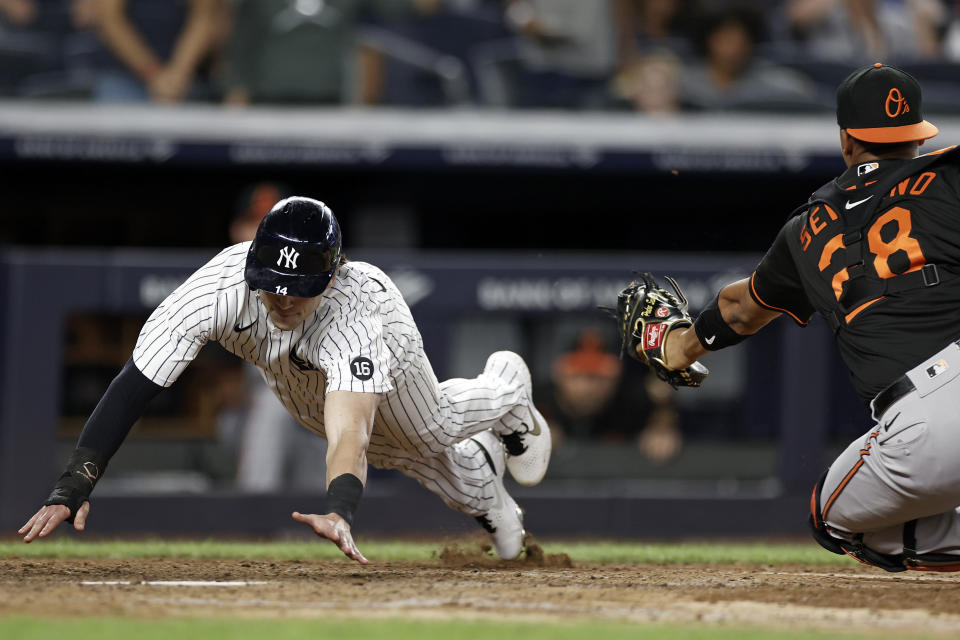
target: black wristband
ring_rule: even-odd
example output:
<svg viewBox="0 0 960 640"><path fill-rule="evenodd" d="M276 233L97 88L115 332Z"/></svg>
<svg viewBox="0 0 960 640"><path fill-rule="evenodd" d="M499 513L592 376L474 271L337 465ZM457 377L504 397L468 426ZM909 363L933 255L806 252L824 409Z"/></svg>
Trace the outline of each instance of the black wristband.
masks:
<svg viewBox="0 0 960 640"><path fill-rule="evenodd" d="M95 450L85 447L78 447L73 453L68 461L64 471L56 483L52 492L45 502L43 506L58 505L67 506L70 511L70 515L67 521L72 522L83 502L89 499L90 494L104 471L106 464L105 457Z"/></svg>
<svg viewBox="0 0 960 640"><path fill-rule="evenodd" d="M709 351L714 351L738 344L748 337L737 333L724 320L719 309L719 294L699 315L693 325L700 344Z"/></svg>
<svg viewBox="0 0 960 640"><path fill-rule="evenodd" d="M334 478L330 483L327 490L326 499L328 513L338 513L349 525L353 525L354 514L362 495L364 487L362 482L357 476L347 473Z"/></svg>

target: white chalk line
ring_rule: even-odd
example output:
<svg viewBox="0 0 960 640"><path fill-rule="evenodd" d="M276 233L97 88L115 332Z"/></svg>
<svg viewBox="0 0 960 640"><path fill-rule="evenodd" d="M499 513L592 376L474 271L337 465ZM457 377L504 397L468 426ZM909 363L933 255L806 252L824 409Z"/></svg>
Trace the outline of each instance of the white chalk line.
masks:
<svg viewBox="0 0 960 640"><path fill-rule="evenodd" d="M163 580L141 581L115 580L117 581L91 581L81 581L80 584L86 586L125 586L134 585L157 586L188 587L241 587L270 584L268 581L207 581L185 580Z"/></svg>
<svg viewBox="0 0 960 640"><path fill-rule="evenodd" d="M260 598L224 600L198 597L151 597L147 600L153 604L181 606L206 606L216 608L273 608L304 610L331 610L344 611L395 610L400 611L457 607L477 611L513 611L523 613L564 613L616 618L634 616L656 619L664 615L664 609L638 606L608 605L599 606L592 604L586 606L569 603L508 601L464 596L460 597L413 597L381 601L354 600L347 604L340 601L284 601Z"/></svg>
<svg viewBox="0 0 960 640"><path fill-rule="evenodd" d="M893 612L878 618L870 610L781 604L750 601L729 601L718 603L679 601L670 606L655 607L613 602L599 606L595 603L585 606L567 602L544 602L506 601L492 598L460 597L411 597L382 601L323 602L281 601L269 598L243 598L226 601L210 598L181 596L177 597L147 597L145 601L159 606L188 607L207 607L224 610L239 608L254 610L272 609L307 613L334 610L338 612L380 610L401 612L458 610L478 614L493 612L523 614L588 616L594 618L659 622L756 623L799 624L826 629L862 625L869 621L879 629L922 629L927 632L955 631L960 620L960 616L953 614L935 614L921 609ZM86 586L242 587L272 584L268 581L239 581L153 580L149 581L81 581ZM827 572L771 572L789 576L894 580L898 578L921 582L941 581L932 576L872 574L854 574Z"/></svg>
<svg viewBox="0 0 960 640"><path fill-rule="evenodd" d="M877 569L875 573L806 572L770 572L776 575L807 577L842 578L842 579L865 580L910 581L924 583L946 583L955 584L960 582L960 573L953 574L940 572L923 572L919 571L890 573Z"/></svg>
<svg viewBox="0 0 960 640"><path fill-rule="evenodd" d="M859 627L868 623L885 630L905 629L932 632L956 631L960 616L949 614L935 614L922 610L907 610L890 612L879 618L870 609L819 607L750 601L728 601L720 603L693 601L679 601L667 606L650 607L619 603L580 605L568 602L539 602L508 601L467 596L430 598L414 597L383 601L352 601L348 604L340 601L284 601L263 598L237 599L227 601L210 598L182 597L150 597L145 600L155 605L175 607L178 611L184 607L209 607L215 609L241 608L247 610L272 609L308 613L334 610L339 613L389 610L399 612L435 611L509 614L555 615L562 614L612 620L632 620L640 622L699 622L729 624L745 623L806 626L828 630L840 627Z"/></svg>

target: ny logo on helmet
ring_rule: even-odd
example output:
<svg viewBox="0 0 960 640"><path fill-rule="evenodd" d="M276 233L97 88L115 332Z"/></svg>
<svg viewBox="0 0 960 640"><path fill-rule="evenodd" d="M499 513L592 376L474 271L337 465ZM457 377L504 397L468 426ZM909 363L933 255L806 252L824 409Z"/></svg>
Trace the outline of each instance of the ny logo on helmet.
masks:
<svg viewBox="0 0 960 640"><path fill-rule="evenodd" d="M296 250L288 246L281 249L280 256L277 261L277 265L280 266L281 262L285 260L284 268L293 269L297 269L297 261L299 254Z"/></svg>

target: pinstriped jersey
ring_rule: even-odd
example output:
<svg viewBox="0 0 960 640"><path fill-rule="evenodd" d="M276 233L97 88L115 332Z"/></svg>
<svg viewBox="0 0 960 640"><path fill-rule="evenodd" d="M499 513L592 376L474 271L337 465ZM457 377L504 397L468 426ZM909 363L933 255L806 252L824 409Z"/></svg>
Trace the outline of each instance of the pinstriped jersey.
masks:
<svg viewBox="0 0 960 640"><path fill-rule="evenodd" d="M257 366L271 389L295 418L308 428L323 434L324 393L337 390L374 393L390 393L415 361L422 356L422 338L398 289L379 268L364 262L343 263L315 312L293 330L282 330L274 326L256 291L249 290L243 275L249 241L226 248L197 271L165 299L143 326L133 353L134 363L146 377L165 388L173 383L209 340L218 341L225 349Z"/></svg>

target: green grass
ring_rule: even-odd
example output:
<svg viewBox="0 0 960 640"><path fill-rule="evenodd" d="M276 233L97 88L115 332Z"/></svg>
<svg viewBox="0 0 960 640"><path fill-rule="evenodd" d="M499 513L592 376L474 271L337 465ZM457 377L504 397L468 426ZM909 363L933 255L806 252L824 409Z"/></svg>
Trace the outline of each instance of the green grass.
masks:
<svg viewBox="0 0 960 640"><path fill-rule="evenodd" d="M542 545L546 553L567 553L574 562L601 563L666 563L675 564L706 563L728 564L732 563L767 564L847 565L855 562L846 557L828 553L814 543L669 543L589 542L573 542L569 543L550 543Z"/></svg>
<svg viewBox="0 0 960 640"><path fill-rule="evenodd" d="M664 563L679 564L690 563L803 564L836 566L851 565L853 560L826 552L812 542L795 544L775 543L642 543L597 541L593 542L555 542L542 544L547 554L567 553L575 563ZM288 560L345 559L335 546L324 541L280 542L168 541L159 540L127 541L81 541L71 538L54 538L25 544L20 541L0 542L0 557L138 558L143 557L222 558ZM357 545L371 561L410 561L421 562L434 560L443 543L368 541L360 539Z"/></svg>
<svg viewBox="0 0 960 640"><path fill-rule="evenodd" d="M641 625L626 623L481 622L477 621L343 620L334 619L300 620L293 619L263 620L170 619L144 620L114 618L46 619L17 617L0 619L0 636L6 640L129 640L156 640L201 638L205 640L263 640L290 640L302 638L321 638L335 640L378 638L393 640L472 640L485 638L536 640L628 639L633 640L691 640L705 638L712 640L860 640L876 638L877 634L851 634L822 631L783 631L729 627L700 628L683 625Z"/></svg>

